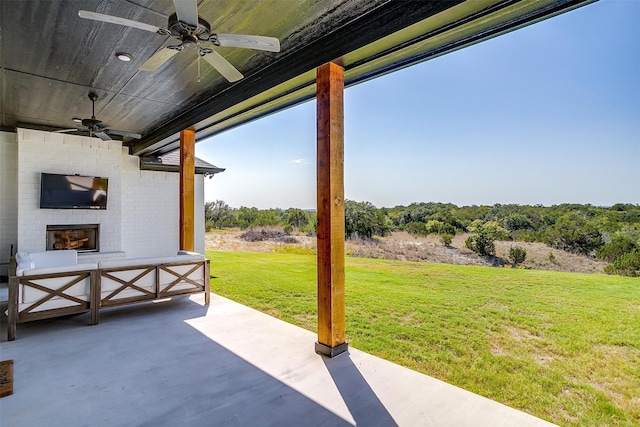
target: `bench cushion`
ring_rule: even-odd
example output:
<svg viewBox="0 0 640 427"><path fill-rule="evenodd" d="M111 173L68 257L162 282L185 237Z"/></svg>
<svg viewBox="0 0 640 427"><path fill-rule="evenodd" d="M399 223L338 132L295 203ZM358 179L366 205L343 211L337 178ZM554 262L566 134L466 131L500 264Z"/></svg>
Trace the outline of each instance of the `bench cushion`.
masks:
<svg viewBox="0 0 640 427"><path fill-rule="evenodd" d="M173 262L176 262L177 256L172 256L170 257L162 257L140 258L123 259L119 260L101 261L99 263L99 268L101 269L124 268L128 267L145 266L149 266Z"/></svg>
<svg viewBox="0 0 640 427"><path fill-rule="evenodd" d="M182 250L181 250L177 252L178 257L179 256L184 255L196 256L197 257L203 258L205 257L201 254L197 252Z"/></svg>
<svg viewBox="0 0 640 427"><path fill-rule="evenodd" d="M122 268L140 266L179 263L198 261L202 261L205 259L203 255L195 253L194 254L163 257L135 258L117 260L99 261L99 268L102 269Z"/></svg>
<svg viewBox="0 0 640 427"><path fill-rule="evenodd" d="M99 267L97 263L85 263L81 264L77 264L73 265L50 267L46 268L36 268L23 271L23 276L47 275L49 274L60 273L73 272L87 270L95 270Z"/></svg>
<svg viewBox="0 0 640 427"><path fill-rule="evenodd" d="M44 268L64 266L68 266L77 264L77 250L56 250L54 251L36 252L32 252L28 254L30 258L35 264L34 268Z"/></svg>
<svg viewBox="0 0 640 427"><path fill-rule="evenodd" d="M31 269L35 268L35 264L31 258L30 258L28 253L24 252L19 252L15 254L16 268L16 275L21 276L25 270Z"/></svg>

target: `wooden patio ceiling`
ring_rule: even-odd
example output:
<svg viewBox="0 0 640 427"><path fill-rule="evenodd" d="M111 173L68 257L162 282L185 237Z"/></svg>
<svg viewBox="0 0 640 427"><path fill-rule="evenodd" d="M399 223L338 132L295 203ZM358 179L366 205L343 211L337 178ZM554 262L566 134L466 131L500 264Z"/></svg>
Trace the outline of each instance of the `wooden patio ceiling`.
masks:
<svg viewBox="0 0 640 427"><path fill-rule="evenodd" d="M82 9L132 19L165 28L167 19L174 9L173 0L3 0L0 4L0 71L2 78L0 98L0 127L7 131L19 126L53 130L73 127L72 117L89 117L92 109L86 94L92 91L99 95L95 115L113 128L142 134L141 140L123 138L132 154L143 156L164 154L179 147L179 131L188 128L195 129L197 141L315 97L315 68L331 60L345 67L345 85L349 86L484 40L589 3L594 0L441 0L419 1L391 0L271 0L202 0L198 2L198 14L209 21L215 32L265 35L279 38L282 48L278 53L223 47L216 50L244 74L244 79L231 84L202 60L199 82L197 53L181 52L154 72L138 71L139 66L158 50L169 44L168 37L137 29L78 18L78 10ZM127 63L118 61L114 55L119 52L129 52L135 59Z"/></svg>

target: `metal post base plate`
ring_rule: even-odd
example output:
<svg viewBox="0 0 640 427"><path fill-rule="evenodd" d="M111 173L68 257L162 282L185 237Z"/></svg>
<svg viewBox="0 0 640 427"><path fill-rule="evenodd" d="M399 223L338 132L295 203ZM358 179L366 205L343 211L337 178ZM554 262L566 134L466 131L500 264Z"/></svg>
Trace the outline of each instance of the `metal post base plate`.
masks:
<svg viewBox="0 0 640 427"><path fill-rule="evenodd" d="M334 347L330 347L322 343L316 342L315 345L315 352L322 355L332 358L348 351L348 343L344 343Z"/></svg>

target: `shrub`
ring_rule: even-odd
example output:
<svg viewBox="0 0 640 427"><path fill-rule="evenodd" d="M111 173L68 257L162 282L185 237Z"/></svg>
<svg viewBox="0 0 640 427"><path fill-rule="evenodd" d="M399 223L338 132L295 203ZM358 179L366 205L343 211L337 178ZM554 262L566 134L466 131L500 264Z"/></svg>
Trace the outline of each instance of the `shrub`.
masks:
<svg viewBox="0 0 640 427"><path fill-rule="evenodd" d="M465 246L469 249L475 252L475 241L474 236L468 236L466 240L465 238Z"/></svg>
<svg viewBox="0 0 640 427"><path fill-rule="evenodd" d="M449 234L453 236L455 236L457 231L455 227L453 225L446 223L445 223L439 228L438 233L443 234Z"/></svg>
<svg viewBox="0 0 640 427"><path fill-rule="evenodd" d="M237 221L234 209L230 207L222 200L217 200L214 202L208 202L204 204L205 226L205 230L209 231L214 228L233 227Z"/></svg>
<svg viewBox="0 0 640 427"><path fill-rule="evenodd" d="M488 221L483 223L479 220L475 220L468 226L468 231L475 233L482 234L488 237L492 240L508 240L510 236L510 231L500 226L497 221Z"/></svg>
<svg viewBox="0 0 640 427"><path fill-rule="evenodd" d="M629 236L617 235L612 238L611 242L606 244L597 250L596 251L596 257L605 261L612 262L623 254L627 253L639 248L633 238Z"/></svg>
<svg viewBox="0 0 640 427"><path fill-rule="evenodd" d="M441 242L446 246L448 246L452 243L453 235L448 233L442 233L440 237Z"/></svg>
<svg viewBox="0 0 640 427"><path fill-rule="evenodd" d="M530 219L526 215L518 213L512 213L502 219L502 223L505 228L510 231L524 230L531 229L535 229Z"/></svg>
<svg viewBox="0 0 640 427"><path fill-rule="evenodd" d="M426 235L427 233L426 228L424 223L418 222L411 222L407 224L406 224L404 228L407 232L415 236Z"/></svg>
<svg viewBox="0 0 640 427"><path fill-rule="evenodd" d="M258 209L254 207L250 208L242 206L237 210L238 225L244 229L254 226L259 214Z"/></svg>
<svg viewBox="0 0 640 427"><path fill-rule="evenodd" d="M426 224L425 226L427 234L432 234L439 233L441 228L444 224L440 221L436 220L429 220Z"/></svg>
<svg viewBox="0 0 640 427"><path fill-rule="evenodd" d="M317 216L315 212L307 212L307 217L308 219L306 224L299 228L300 232L306 234L304 235L311 236L316 235L317 231Z"/></svg>
<svg viewBox="0 0 640 427"><path fill-rule="evenodd" d="M605 267L605 272L608 274L614 274L633 277L637 277L640 276L640 253L636 248L630 252L624 254L615 259L613 263Z"/></svg>
<svg viewBox="0 0 640 427"><path fill-rule="evenodd" d="M295 208L290 208L284 212L284 217L286 224L299 229L305 226L309 221L308 213L301 209Z"/></svg>
<svg viewBox="0 0 640 427"><path fill-rule="evenodd" d="M552 247L579 254L589 255L595 250L604 245L604 241L598 229L593 225L588 223L588 218L580 213L571 212L564 215L552 226L546 229L544 233L544 241Z"/></svg>
<svg viewBox="0 0 640 427"><path fill-rule="evenodd" d="M482 256L495 256L495 246L493 238L489 235L484 233L480 233L475 235L469 236L465 241L466 247Z"/></svg>
<svg viewBox="0 0 640 427"><path fill-rule="evenodd" d="M308 236L312 236L316 235L317 231L317 222L314 218L313 222L310 221L310 222L298 230L302 233L303 233Z"/></svg>
<svg viewBox="0 0 640 427"><path fill-rule="evenodd" d="M484 234L493 240L507 240L510 238L510 234L509 230L505 229L506 228L501 227L497 221L489 221L482 225L482 229L480 234Z"/></svg>
<svg viewBox="0 0 640 427"><path fill-rule="evenodd" d="M525 261L527 254L526 250L522 247L518 246L512 246L509 250L509 258L511 262L515 265L523 263Z"/></svg>
<svg viewBox="0 0 640 427"><path fill-rule="evenodd" d="M517 240L525 242L535 242L539 240L535 232L526 230L523 230L512 233L514 240Z"/></svg>
<svg viewBox="0 0 640 427"><path fill-rule="evenodd" d="M345 237L350 238L355 235L363 238L370 239L375 235L384 236L389 232L389 223L385 220L386 218L383 211L378 211L374 205L368 202L358 202L347 200L345 202Z"/></svg>
<svg viewBox="0 0 640 427"><path fill-rule="evenodd" d="M265 210L259 210L258 214L253 223L250 224L250 226L276 226L282 224L282 211L279 209L269 209Z"/></svg>

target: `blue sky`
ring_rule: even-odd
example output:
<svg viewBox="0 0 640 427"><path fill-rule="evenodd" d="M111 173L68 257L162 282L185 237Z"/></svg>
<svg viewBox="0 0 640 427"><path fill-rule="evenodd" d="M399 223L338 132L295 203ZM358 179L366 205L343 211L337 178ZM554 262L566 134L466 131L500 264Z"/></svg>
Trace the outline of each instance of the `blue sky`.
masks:
<svg viewBox="0 0 640 427"><path fill-rule="evenodd" d="M387 207L423 201L450 202L460 206L502 203L533 204L586 203L605 206L619 202L640 204L640 25L640 0L602 0L584 7L467 48L349 88L345 92L345 198ZM199 142L195 155L228 170L205 182L205 201L222 200L233 206L316 208L315 173L315 102L309 102Z"/></svg>

